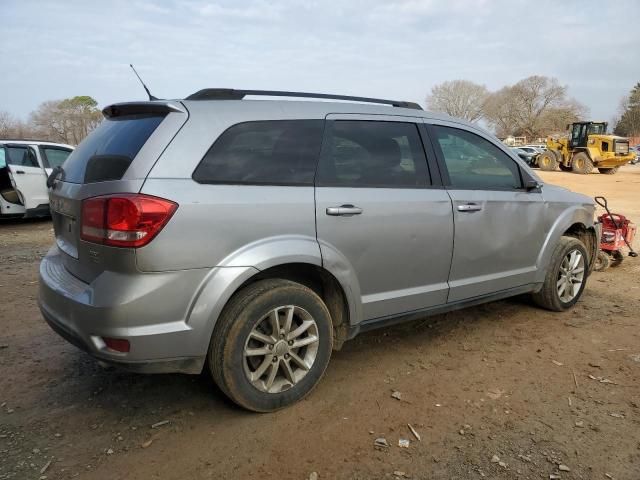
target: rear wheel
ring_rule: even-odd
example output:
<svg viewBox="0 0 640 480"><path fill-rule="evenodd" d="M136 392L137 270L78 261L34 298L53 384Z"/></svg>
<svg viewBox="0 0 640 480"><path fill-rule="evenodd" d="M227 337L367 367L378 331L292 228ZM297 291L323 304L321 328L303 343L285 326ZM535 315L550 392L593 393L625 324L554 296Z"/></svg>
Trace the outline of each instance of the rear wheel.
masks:
<svg viewBox="0 0 640 480"><path fill-rule="evenodd" d="M616 267L620 265L623 261L624 260L624 256L620 250L615 250L617 251L613 251L611 257L612 257L611 264L612 267Z"/></svg>
<svg viewBox="0 0 640 480"><path fill-rule="evenodd" d="M563 236L558 243L552 255L543 286L540 291L532 295L534 301L541 307L554 311L563 311L569 309L578 301L582 294L586 284L588 268L588 255L584 244L579 240L573 237Z"/></svg>
<svg viewBox="0 0 640 480"><path fill-rule="evenodd" d="M546 171L552 171L557 169L558 165L557 159L554 154L550 151L546 151L540 155L537 160L537 163L540 169Z"/></svg>
<svg viewBox="0 0 640 480"><path fill-rule="evenodd" d="M332 333L331 318L326 306L317 294L301 284L282 279L269 279L253 283L236 294L225 308L216 325L211 342L208 361L214 380L224 393L236 403L244 408L258 412L271 412L292 404L302 399L317 385L324 373L330 358L332 347Z"/></svg>
<svg viewBox="0 0 640 480"><path fill-rule="evenodd" d="M594 166L591 160L587 154L583 152L579 152L573 156L571 165L574 173L583 174L589 174L593 170Z"/></svg>
<svg viewBox="0 0 640 480"><path fill-rule="evenodd" d="M595 260L593 269L596 271L603 271L610 267L611 263L611 258L609 254L601 250L599 250L597 256Z"/></svg>
<svg viewBox="0 0 640 480"><path fill-rule="evenodd" d="M616 173L619 169L619 167L615 167L611 168L598 168L598 170L601 174L612 175Z"/></svg>

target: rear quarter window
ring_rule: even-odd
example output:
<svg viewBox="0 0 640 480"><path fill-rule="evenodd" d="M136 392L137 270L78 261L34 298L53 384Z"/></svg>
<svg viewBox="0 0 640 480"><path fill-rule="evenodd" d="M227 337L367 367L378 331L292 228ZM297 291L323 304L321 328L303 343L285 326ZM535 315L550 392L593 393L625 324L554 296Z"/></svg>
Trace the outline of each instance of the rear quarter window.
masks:
<svg viewBox="0 0 640 480"><path fill-rule="evenodd" d="M321 146L324 120L275 120L248 122L235 125L226 130L214 143L195 170L192 177L196 182L208 184L294 185L313 185L314 177Z"/></svg>
<svg viewBox="0 0 640 480"><path fill-rule="evenodd" d="M69 156L71 154L72 150L60 148L46 147L41 147L41 150L44 154L45 166L48 168L53 168L64 165L63 164Z"/></svg>
<svg viewBox="0 0 640 480"><path fill-rule="evenodd" d="M80 144L66 160L64 164L64 181L74 183L90 183L120 179L124 174L140 150L165 117L161 115L130 115L121 117L107 118L84 140Z"/></svg>

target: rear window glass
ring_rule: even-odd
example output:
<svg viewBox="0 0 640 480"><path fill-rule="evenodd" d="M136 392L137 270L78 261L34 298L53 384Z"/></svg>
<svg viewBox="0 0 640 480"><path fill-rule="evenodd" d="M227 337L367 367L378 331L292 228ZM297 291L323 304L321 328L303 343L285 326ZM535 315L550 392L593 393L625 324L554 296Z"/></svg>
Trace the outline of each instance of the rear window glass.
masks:
<svg viewBox="0 0 640 480"><path fill-rule="evenodd" d="M200 183L275 185L312 185L322 140L324 120L278 120L274 121L260 121L241 123L229 128L216 140L194 172L193 179Z"/></svg>
<svg viewBox="0 0 640 480"><path fill-rule="evenodd" d="M70 150L58 148L42 147L42 152L43 150L46 163L48 168L54 168L62 165L68 157L73 150Z"/></svg>
<svg viewBox="0 0 640 480"><path fill-rule="evenodd" d="M429 180L426 159L417 125L413 123L380 121L349 121L339 120L332 122L332 127L327 135L328 146L324 151L319 170L317 182L319 186L382 188L418 188L426 186Z"/></svg>
<svg viewBox="0 0 640 480"><path fill-rule="evenodd" d="M125 116L105 119L73 152L64 163L64 181L74 183L89 183L121 179L134 158L164 118L164 116L136 115Z"/></svg>

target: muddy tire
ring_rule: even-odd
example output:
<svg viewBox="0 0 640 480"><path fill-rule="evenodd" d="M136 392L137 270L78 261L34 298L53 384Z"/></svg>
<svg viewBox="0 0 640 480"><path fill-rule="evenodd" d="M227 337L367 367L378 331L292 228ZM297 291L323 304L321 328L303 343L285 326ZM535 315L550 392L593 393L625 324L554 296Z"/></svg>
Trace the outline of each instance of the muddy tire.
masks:
<svg viewBox="0 0 640 480"><path fill-rule="evenodd" d="M594 168L594 166L591 160L587 154L583 152L579 152L573 156L571 164L573 172L579 174L590 174Z"/></svg>
<svg viewBox="0 0 640 480"><path fill-rule="evenodd" d="M541 290L532 294L532 298L537 305L552 311L563 311L572 307L580 298L585 288L589 267L588 263L589 259L586 248L581 241L573 237L563 236L558 243L552 255Z"/></svg>
<svg viewBox="0 0 640 480"><path fill-rule="evenodd" d="M611 260L611 266L614 267L618 267L623 261L624 260L624 256L621 251L617 250L613 252L612 251Z"/></svg>
<svg viewBox="0 0 640 480"><path fill-rule="evenodd" d="M539 155L537 159L537 163L540 169L544 171L555 171L558 167L558 162L555 155L550 151L546 151Z"/></svg>
<svg viewBox="0 0 640 480"><path fill-rule="evenodd" d="M272 412L295 403L308 395L321 379L329 362L333 342L331 317L326 305L317 294L305 286L291 281L279 279L266 279L249 285L234 295L224 309L214 329L208 355L208 364L214 380L219 387L229 398L242 407L257 412Z"/></svg>
<svg viewBox="0 0 640 480"><path fill-rule="evenodd" d="M600 272L605 270L610 267L611 263L611 259L610 255L603 251L599 250L596 258L594 261L593 270Z"/></svg>
<svg viewBox="0 0 640 480"><path fill-rule="evenodd" d="M614 167L612 168L598 168L598 171L602 174L608 175L612 175L618 172L619 168L620 167Z"/></svg>

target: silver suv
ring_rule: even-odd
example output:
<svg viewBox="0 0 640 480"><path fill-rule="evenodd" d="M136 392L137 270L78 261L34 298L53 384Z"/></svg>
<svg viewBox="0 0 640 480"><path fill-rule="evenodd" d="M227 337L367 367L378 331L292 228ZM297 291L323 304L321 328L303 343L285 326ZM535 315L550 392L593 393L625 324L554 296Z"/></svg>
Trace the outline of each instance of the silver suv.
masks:
<svg viewBox="0 0 640 480"><path fill-rule="evenodd" d="M104 108L105 120L48 179L56 243L41 263L39 304L45 319L57 333L102 361L138 371L200 373L206 365L221 389L239 406L266 413L289 405L306 396L323 376L332 351L362 331L529 292L543 308L559 311L572 307L581 296L597 250L599 234L592 199L542 182L515 153L478 127L446 116L424 112L416 104L376 99L298 93L207 89L181 100L122 103ZM296 100L244 98L257 95L303 98Z"/></svg>

